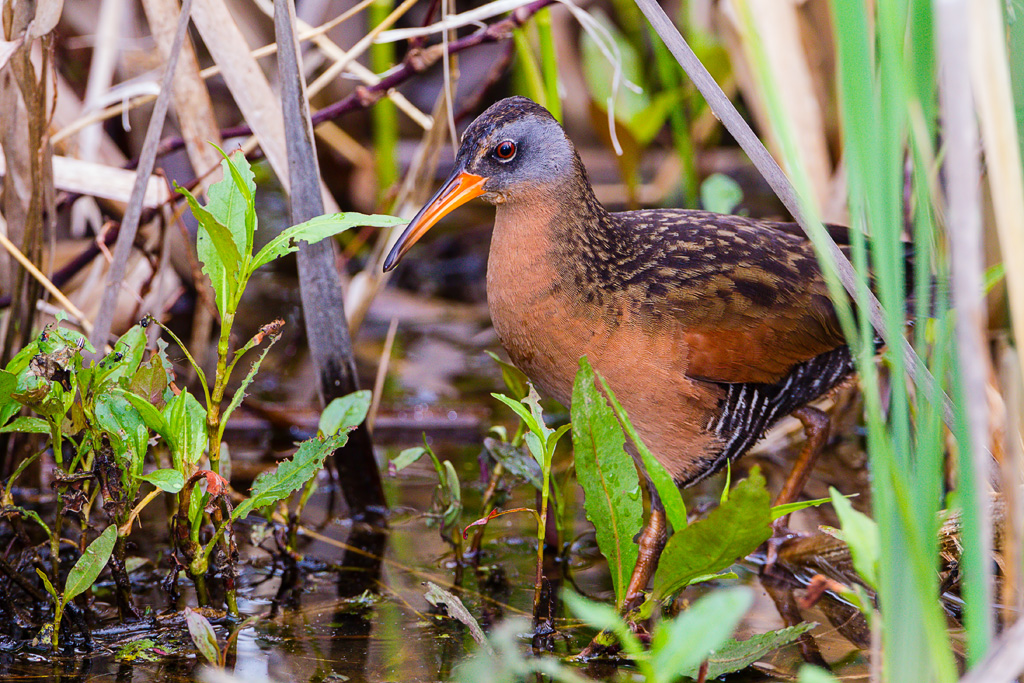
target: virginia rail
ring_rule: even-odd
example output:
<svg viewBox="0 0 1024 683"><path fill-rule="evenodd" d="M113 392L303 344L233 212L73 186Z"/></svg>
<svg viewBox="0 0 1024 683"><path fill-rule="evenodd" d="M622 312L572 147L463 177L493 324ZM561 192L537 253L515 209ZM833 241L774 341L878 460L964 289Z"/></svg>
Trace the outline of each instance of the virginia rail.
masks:
<svg viewBox="0 0 1024 683"><path fill-rule="evenodd" d="M389 271L427 230L445 215L476 196L497 206L487 270L487 297L493 324L511 359L545 393L568 406L579 358L585 354L618 396L646 445L682 487L702 480L748 450L776 420L793 413L804 423L808 441L777 502L790 502L800 493L814 458L828 436L828 416L806 404L833 388L853 371L853 364L809 241L792 225L692 210L660 209L610 213L598 202L573 143L546 109L524 97L511 97L491 106L465 130L452 175L405 229L383 266ZM627 591L627 606L642 595L665 541L666 524L663 509L650 485L652 516L639 538L640 558Z"/></svg>

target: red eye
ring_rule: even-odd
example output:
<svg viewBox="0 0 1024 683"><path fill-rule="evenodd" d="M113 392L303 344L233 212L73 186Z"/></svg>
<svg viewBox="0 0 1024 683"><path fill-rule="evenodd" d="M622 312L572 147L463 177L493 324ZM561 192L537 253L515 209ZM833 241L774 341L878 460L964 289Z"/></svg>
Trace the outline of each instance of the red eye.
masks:
<svg viewBox="0 0 1024 683"><path fill-rule="evenodd" d="M495 151L496 156L501 160L506 161L510 160L516 155L516 146L514 142L510 141L503 141L496 146Z"/></svg>

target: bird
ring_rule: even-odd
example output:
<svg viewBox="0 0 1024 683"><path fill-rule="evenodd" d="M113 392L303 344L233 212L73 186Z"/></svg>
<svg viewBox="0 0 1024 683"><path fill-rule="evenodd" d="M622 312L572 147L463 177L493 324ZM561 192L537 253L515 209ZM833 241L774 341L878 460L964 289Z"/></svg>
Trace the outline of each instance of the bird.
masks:
<svg viewBox="0 0 1024 683"><path fill-rule="evenodd" d="M542 393L568 406L580 357L585 356L619 398L642 440L679 486L692 486L744 454L781 418L793 414L803 423L808 439L775 504L796 500L828 435L829 417L809 403L829 392L854 372L854 363L810 242L794 224L693 210L665 208L610 212L597 200L577 150L561 125L543 106L518 95L495 102L466 128L451 175L407 226L385 259L384 270L389 271L432 226L453 210L478 196L496 207L486 274L487 299L493 326L508 355ZM666 541L667 524L663 507L648 480L652 512L638 537L639 559L626 591L626 606L640 602ZM829 226L832 236L848 244L846 228Z"/></svg>

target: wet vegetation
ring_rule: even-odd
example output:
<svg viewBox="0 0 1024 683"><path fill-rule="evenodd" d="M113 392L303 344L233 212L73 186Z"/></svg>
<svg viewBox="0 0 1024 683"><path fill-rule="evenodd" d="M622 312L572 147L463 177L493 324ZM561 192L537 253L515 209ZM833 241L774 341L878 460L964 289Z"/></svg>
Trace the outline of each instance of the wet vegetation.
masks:
<svg viewBox="0 0 1024 683"><path fill-rule="evenodd" d="M1012 681L1024 671L1018 614L1024 607L1024 390L1017 342L1024 333L1024 26L1015 3L810 0L804 3L686 1L662 4L681 36L658 24L654 2L343 2L42 0L3 4L0 49L0 237L0 484L0 674L6 679L409 681L766 680ZM400 264L389 287L381 265L403 226L439 186L460 128L494 99L525 94L550 110L578 143L599 197L608 207L679 206L796 221L814 241L858 374L820 402L835 426L819 466L796 503L771 505L801 445L799 424L790 417L723 473L682 491L644 443L616 393L583 356L568 407L549 401L502 354L482 303L489 211L445 224ZM647 592L628 594L653 497L663 506L668 538ZM849 263L835 248L822 221L852 226ZM744 115L787 171L773 168Z"/></svg>

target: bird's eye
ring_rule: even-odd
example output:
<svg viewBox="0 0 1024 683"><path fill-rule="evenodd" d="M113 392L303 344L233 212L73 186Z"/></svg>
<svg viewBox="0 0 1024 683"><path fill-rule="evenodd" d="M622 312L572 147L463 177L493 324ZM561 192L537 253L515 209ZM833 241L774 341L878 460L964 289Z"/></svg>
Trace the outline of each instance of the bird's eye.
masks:
<svg viewBox="0 0 1024 683"><path fill-rule="evenodd" d="M494 152L498 159L502 161L510 161L515 155L517 150L514 142L506 140L498 144L495 149Z"/></svg>

